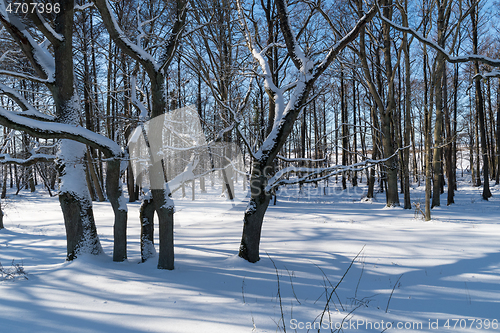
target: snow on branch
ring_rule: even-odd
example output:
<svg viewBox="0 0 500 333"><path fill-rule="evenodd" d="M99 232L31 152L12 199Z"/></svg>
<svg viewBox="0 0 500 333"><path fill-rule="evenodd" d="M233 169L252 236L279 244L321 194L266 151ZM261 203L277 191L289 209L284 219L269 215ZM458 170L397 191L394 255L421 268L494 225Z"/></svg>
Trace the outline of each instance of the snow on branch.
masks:
<svg viewBox="0 0 500 333"><path fill-rule="evenodd" d="M360 18L353 29L349 32L339 41L335 45L331 47L327 55L323 61L315 68L313 76L317 78L323 73L338 55L344 48L356 38L367 23L371 21L376 14L378 9L377 5L374 5L364 16Z"/></svg>
<svg viewBox="0 0 500 333"><path fill-rule="evenodd" d="M77 11L85 11L86 9L94 7L94 4L92 3L85 3L87 4L77 5L75 4L74 10Z"/></svg>
<svg viewBox="0 0 500 333"><path fill-rule="evenodd" d="M283 156L279 155L276 157L285 162L321 162L326 161L328 157L326 157L322 159L318 159L302 158L287 158Z"/></svg>
<svg viewBox="0 0 500 333"><path fill-rule="evenodd" d="M24 112L18 113L23 116L41 120L48 121L53 121L54 117L45 114L40 112L33 107L28 101L15 90L1 83L0 84L0 95L4 95L12 99Z"/></svg>
<svg viewBox="0 0 500 333"><path fill-rule="evenodd" d="M367 159L361 162L346 166L344 165L338 165L322 168L316 168L298 167L290 166L278 171L275 175L268 180L268 184L265 189L267 193L269 193L278 186L313 182L325 179L343 172L350 171L361 171L387 161L389 160L398 154L400 150L409 148L398 148L395 153L389 157L377 160ZM302 174L306 174L293 179L281 179L285 176L292 173Z"/></svg>
<svg viewBox="0 0 500 333"><path fill-rule="evenodd" d="M163 53L160 58L160 71L169 66L172 60L183 32L185 26L185 22L188 9L188 4L186 0L177 0L177 15L171 31L167 40L165 49Z"/></svg>
<svg viewBox="0 0 500 333"><path fill-rule="evenodd" d="M395 23L387 18L381 14L381 19L398 31L410 33L412 35L418 40L424 44L431 47L440 53L448 62L453 63L463 63L473 61L478 61L493 67L500 67L500 59L495 59L485 56L480 55L472 54L461 56L452 56L441 47L435 42L423 36L414 29L412 28L402 26Z"/></svg>
<svg viewBox="0 0 500 333"><path fill-rule="evenodd" d="M286 46L289 54L293 62L298 69L305 74L311 70L313 65L312 61L306 57L304 53L298 44L290 23L289 18L288 6L285 4L285 0L277 0L276 3L280 20L280 25L282 32L284 36Z"/></svg>
<svg viewBox="0 0 500 333"><path fill-rule="evenodd" d="M101 15L103 24L104 24L110 36L117 45L128 55L142 64L146 70L152 74L159 71L160 69L159 65L153 57L141 47L132 42L125 34L116 20L113 13L108 0L92 0L99 11Z"/></svg>
<svg viewBox="0 0 500 333"><path fill-rule="evenodd" d="M120 146L115 142L110 139L82 127L74 125L43 121L29 118L20 115L6 110L0 106L0 124L6 127L26 132L28 134L37 137L48 139L69 139L86 144L94 148L101 150L104 154L108 158L121 156L122 152Z"/></svg>
<svg viewBox="0 0 500 333"><path fill-rule="evenodd" d="M1 154L0 157L0 164L14 164L22 166L30 166L39 162L52 162L56 159L56 155L42 154L36 154L32 155L28 158L24 159L20 158L13 158L8 154Z"/></svg>
<svg viewBox="0 0 500 333"><path fill-rule="evenodd" d="M144 105L137 97L137 78L135 72L131 77L131 83L130 81L131 87L131 101L133 105L137 108L140 113L139 116L140 121L146 121L148 115L148 111L146 107Z"/></svg>
<svg viewBox="0 0 500 333"><path fill-rule="evenodd" d="M9 17L2 1L2 6L0 6L0 21L20 47L25 55L33 66L38 75L42 78L37 81L48 85L55 82L55 62L53 57L47 49L41 46L36 42L28 31L25 25L21 21L14 17ZM37 79L25 75L7 71L2 71L0 74L4 74L25 79L32 80Z"/></svg>

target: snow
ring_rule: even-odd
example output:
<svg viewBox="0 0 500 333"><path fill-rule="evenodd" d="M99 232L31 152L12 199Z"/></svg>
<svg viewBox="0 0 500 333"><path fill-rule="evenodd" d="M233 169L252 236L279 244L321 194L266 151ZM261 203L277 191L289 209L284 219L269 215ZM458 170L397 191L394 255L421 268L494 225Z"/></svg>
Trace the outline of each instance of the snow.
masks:
<svg viewBox="0 0 500 333"><path fill-rule="evenodd" d="M13 15L9 17L6 10L5 6L2 1L2 6L0 6L0 15L2 19L9 23L13 26L17 28L23 35L26 40L22 42L29 44L32 50L33 56L38 65L39 65L47 77L45 82L54 82L55 78L55 62L53 57L47 49L48 48L41 47L33 38L30 33L26 30L26 26L15 16ZM53 36L58 39L63 38L58 35ZM50 31L53 32L52 28Z"/></svg>
<svg viewBox="0 0 500 333"><path fill-rule="evenodd" d="M21 105L19 105L23 110L22 115L34 117L50 121L54 121L54 117L40 112L33 107L24 97L15 90L1 83L0 84L0 94L3 94L15 99Z"/></svg>
<svg viewBox="0 0 500 333"><path fill-rule="evenodd" d="M414 210L384 209L384 194L380 192L372 202L360 200L367 188L343 190L331 182L324 196L322 188L304 186L302 194L295 188L278 192L278 204L268 208L263 227L260 262L251 264L236 256L241 234L243 215L246 205L242 203L233 208L220 194L220 184L213 188L207 186L208 194L197 194L196 201L181 198L178 191L174 196L176 203L175 226L176 265L175 271L156 270L156 257L140 264L140 242L139 203L129 203L128 260L121 263L112 262L113 213L109 203L94 203L97 228L106 255L80 257L73 262L65 262L65 242L64 225L57 198L49 198L40 187L36 194L22 192L18 197L10 193L4 205L6 229L0 230L0 261L6 269L13 260L24 267L28 280L21 278L0 281L0 319L2 331L35 332L275 332L281 316L277 291L276 273L271 258L278 269L283 310L287 331L294 331L293 325L306 325L320 315L325 306L325 284L329 294L344 274L352 259L361 252L339 286L330 304L331 317L325 314L324 320L338 324L358 305L363 305L352 313L351 323L422 323L422 329L407 330L415 332L434 332L427 326L437 320L442 332L447 319L474 318L497 320L500 295L500 225L498 219L500 188L492 185L494 197L488 202L480 200L482 190L460 182L455 205L433 210L433 220L426 222L414 217ZM413 202L424 201L423 186L412 190ZM348 332L381 332L362 325ZM477 329L453 329L453 321L449 332L477 332Z"/></svg>
<svg viewBox="0 0 500 333"><path fill-rule="evenodd" d="M60 123L41 121L24 117L17 113L12 112L0 107L0 118L17 125L25 127L35 132L41 133L45 133L45 135L54 134L54 137L60 137L57 135L68 135L74 138L82 138L91 142L99 146L99 148L104 149L104 153L109 155L120 156L122 151L119 145L112 140L104 136L77 125L66 124Z"/></svg>

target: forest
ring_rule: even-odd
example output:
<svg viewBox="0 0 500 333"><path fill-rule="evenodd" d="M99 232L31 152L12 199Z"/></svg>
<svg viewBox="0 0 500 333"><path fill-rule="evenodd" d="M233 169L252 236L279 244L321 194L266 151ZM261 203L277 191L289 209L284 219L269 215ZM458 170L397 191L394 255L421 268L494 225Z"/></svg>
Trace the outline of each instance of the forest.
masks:
<svg viewBox="0 0 500 333"><path fill-rule="evenodd" d="M223 203L241 234L229 245L246 266L265 260L280 280L278 269L268 252L261 249L269 219L280 219L272 212L290 198L310 198L290 212L311 211L304 219L314 219L315 209L328 209L326 202L341 202L346 198L357 203L379 204L389 222L410 215L424 227L440 219L443 211L456 217L463 213L463 200L470 201L472 219L476 204L489 204L485 220L497 220L500 171L500 3L491 0L136 0L1 0L0 5L0 124L2 128L0 160L1 187L0 228L6 233L24 220L7 219L11 205L40 205L37 198L61 207L55 220L64 224L65 261L110 253L114 262L127 262L132 257L163 270L177 269L177 225L191 221L216 223ZM342 214L368 216L379 213L362 208L362 213L342 208ZM281 317L275 325L287 332L280 295ZM102 232L98 219L106 215L107 223ZM182 215L186 205L196 210L190 215ZM30 216L30 223L37 223L39 216ZM285 266L293 290L292 275ZM460 193L475 196L460 199Z"/></svg>

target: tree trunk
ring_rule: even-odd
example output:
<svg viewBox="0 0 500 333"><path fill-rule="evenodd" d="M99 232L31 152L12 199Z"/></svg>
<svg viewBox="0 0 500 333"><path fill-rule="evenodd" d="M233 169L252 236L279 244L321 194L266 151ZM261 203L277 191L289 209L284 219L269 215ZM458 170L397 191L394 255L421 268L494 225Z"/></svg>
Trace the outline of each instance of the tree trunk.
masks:
<svg viewBox="0 0 500 333"><path fill-rule="evenodd" d="M446 104L444 111L446 132L447 144L445 150L447 176L448 180L448 188L447 205L450 205L454 203L454 190L455 188L454 177L453 150L453 144L455 140L454 136L451 129L451 122L449 109ZM447 84L446 65L445 67L443 80L444 90L444 100L447 101Z"/></svg>
<svg viewBox="0 0 500 333"><path fill-rule="evenodd" d="M425 170L425 204L424 217L425 221L431 220L431 208L432 186L431 179L432 175L431 166L431 134L430 134L432 122L432 116L430 111L428 107L429 103L428 88L428 76L427 71L428 59L426 47L424 44L423 66L424 80L424 146L425 164L424 162ZM424 36L425 34L425 26L424 24Z"/></svg>
<svg viewBox="0 0 500 333"><path fill-rule="evenodd" d="M482 196L484 200L488 200L492 195L489 186L489 165L487 148L486 129L484 111L484 105L481 84L481 77L477 75L475 80L476 100L476 109L478 116L481 138L481 151L483 166L484 183ZM471 15L473 39L473 53L478 55L478 10L476 7L477 1L474 2L470 15ZM474 63L474 71L476 75L479 74L479 64L476 60ZM480 177L478 171L478 177ZM478 160L479 162L479 155Z"/></svg>
<svg viewBox="0 0 500 333"><path fill-rule="evenodd" d="M85 156L86 148L83 144L64 139L60 143L58 155L58 166L60 177L60 187L59 198L65 222L67 241L67 259L72 260L82 253L101 254L102 250L95 225L90 195L85 184ZM55 86L52 91L56 108L56 117L62 123L79 125L80 107L74 83L73 69L73 49L72 44L74 9L74 1L61 1L61 11L56 16L55 32L63 36L64 42L54 44L55 68Z"/></svg>
<svg viewBox="0 0 500 333"><path fill-rule="evenodd" d="M148 259L154 256L155 252L156 253L154 245L154 218L155 208L149 193L146 198L143 199L140 209L141 233L141 261L144 262Z"/></svg>
<svg viewBox="0 0 500 333"><path fill-rule="evenodd" d="M170 191L164 187L168 180L165 177L164 165L163 161L153 163L149 171L151 190L154 206L158 216L159 224L159 246L158 269L174 270L174 241L173 237L174 215L174 204L170 196ZM157 72L151 82L152 102L152 119L165 113L166 105L164 86L165 79L164 74ZM149 137L156 142L164 142L161 138L155 139L154 136L162 136L163 127L163 123L151 122Z"/></svg>
<svg viewBox="0 0 500 333"><path fill-rule="evenodd" d="M442 182L443 168L442 159L443 111L444 107L443 96L443 84L445 61L443 54L438 53L436 57L436 68L434 73L433 80L435 95L435 104L436 114L434 130L434 136L433 167L433 187L432 206L430 207L440 206L440 198ZM437 28L438 32L437 41L440 47L444 48L446 29L445 17L446 1L438 1L438 24Z"/></svg>
<svg viewBox="0 0 500 333"><path fill-rule="evenodd" d="M4 228L3 219L4 214L2 209L1 206L1 202L0 204L0 230Z"/></svg>
<svg viewBox="0 0 500 333"><path fill-rule="evenodd" d="M499 79L499 84L497 90L497 120L496 127L497 125L496 136L496 140L497 144L496 147L497 165L498 171L497 169L496 176L496 182L495 182L497 185L500 184L500 81Z"/></svg>
<svg viewBox="0 0 500 333"><path fill-rule="evenodd" d="M114 240L113 261L124 261L127 257L127 234L126 234L128 214L124 196L122 190L122 186L121 177L125 171L127 163L122 163L120 159L114 159L107 162L106 183L106 191L114 212Z"/></svg>
<svg viewBox="0 0 500 333"><path fill-rule="evenodd" d="M375 129L378 129L378 116L376 110L376 106L373 105L371 108L371 115L373 127L372 130L372 159L375 160L378 158L378 139L377 141L378 134ZM374 198L375 173L375 167L370 167L370 174L368 182L368 187L367 198Z"/></svg>
<svg viewBox="0 0 500 333"><path fill-rule="evenodd" d="M254 263L260 260L259 253L259 249L260 241L263 219L271 198L271 195L265 192L265 188L267 185L267 172L268 168L255 160L252 167L252 171L250 183L251 189L251 197L244 215L244 224L242 237L238 255L250 262Z"/></svg>
<svg viewBox="0 0 500 333"><path fill-rule="evenodd" d="M342 166L348 166L348 141L349 131L347 123L348 122L347 115L347 110L345 94L344 75L343 69L341 68L340 78L341 100L341 109L342 143ZM345 190L347 187L346 171L342 171L342 188Z"/></svg>
<svg viewBox="0 0 500 333"><path fill-rule="evenodd" d="M409 172L410 156L410 151L409 144L410 146L411 120L410 114L411 112L411 88L410 65L410 49L406 32L403 36L403 45L405 69L405 102L404 137L404 144L405 148L403 151L403 173L404 185L403 183L404 191L404 209L411 209L410 190L410 176ZM405 1L405 9L403 17L403 25L408 27L407 6L408 1Z"/></svg>
<svg viewBox="0 0 500 333"><path fill-rule="evenodd" d="M99 202L101 202L105 201L105 199L100 182L99 181L98 177L93 164L92 157L92 150L87 147L87 157L89 172L90 175L93 183L96 194Z"/></svg>

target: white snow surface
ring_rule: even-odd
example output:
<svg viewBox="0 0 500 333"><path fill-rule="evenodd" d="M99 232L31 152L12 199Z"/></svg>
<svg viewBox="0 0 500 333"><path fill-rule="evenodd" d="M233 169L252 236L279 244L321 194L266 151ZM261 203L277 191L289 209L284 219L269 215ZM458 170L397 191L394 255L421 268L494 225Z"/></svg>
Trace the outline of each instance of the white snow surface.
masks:
<svg viewBox="0 0 500 333"><path fill-rule="evenodd" d="M406 332L479 332L499 330L477 330L478 325L464 328L444 328L447 319L500 319L500 187L492 185L493 197L488 202L481 200L481 190L461 181L454 206L446 207L446 193L441 198L443 206L433 209L433 221L427 222L414 217L414 211L400 208L384 208L385 194L380 192L375 200L362 200L365 188L343 191L332 181L325 196L322 188L304 187L301 195L296 188L278 192L277 206L270 205L263 224L260 262L251 264L237 257L245 204L231 205L222 197L220 183L212 188L207 180L207 194L196 193L196 201L180 197L180 191L176 192L175 237L176 262L174 271L157 270L157 257L140 264L139 221L139 203L129 203L128 260L121 263L112 262L113 214L109 203L94 203L95 219L105 255L80 257L72 262L65 262L66 245L63 219L57 198L49 198L40 186L37 193L22 192L17 196L11 191L3 204L5 229L0 230L0 262L6 270L13 260L24 267L28 280L21 278L0 280L0 332L276 332L282 324L276 272L271 259L275 262L279 275L281 300L287 332L295 332L289 320L306 325L317 317L325 307L325 284L329 294L341 278L356 254L361 253L338 287L324 320L339 323L358 305L362 304L347 320L377 323L422 322L422 328L385 331ZM423 186L412 190L412 202L424 202ZM382 332L362 325L343 332ZM429 321L439 323L439 330L429 329Z"/></svg>

